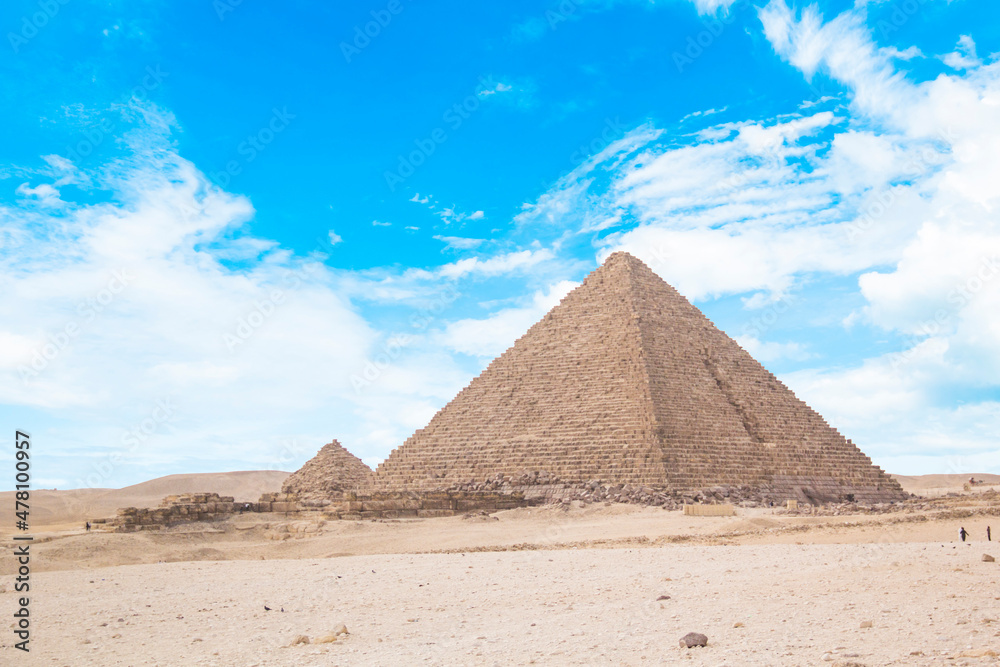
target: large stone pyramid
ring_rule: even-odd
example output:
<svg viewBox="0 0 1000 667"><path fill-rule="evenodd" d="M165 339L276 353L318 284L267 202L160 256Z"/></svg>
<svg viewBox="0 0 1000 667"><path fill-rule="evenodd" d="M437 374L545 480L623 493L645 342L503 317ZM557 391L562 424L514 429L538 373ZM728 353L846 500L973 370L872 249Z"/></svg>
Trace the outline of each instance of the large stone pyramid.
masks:
<svg viewBox="0 0 1000 667"><path fill-rule="evenodd" d="M295 494L302 498L326 498L337 497L346 492L363 492L369 490L372 482L372 471L368 466L340 445L338 441L334 440L323 448L301 468L286 479L282 487L282 493Z"/></svg>
<svg viewBox="0 0 1000 667"><path fill-rule="evenodd" d="M581 485L593 482L647 486L661 491L688 492L720 485L737 485L767 490L770 495L826 500L891 501L906 497L900 486L677 292L635 257L618 251L527 332L379 466L375 474L376 489L433 491L501 474L524 479L524 473L541 473Z"/></svg>

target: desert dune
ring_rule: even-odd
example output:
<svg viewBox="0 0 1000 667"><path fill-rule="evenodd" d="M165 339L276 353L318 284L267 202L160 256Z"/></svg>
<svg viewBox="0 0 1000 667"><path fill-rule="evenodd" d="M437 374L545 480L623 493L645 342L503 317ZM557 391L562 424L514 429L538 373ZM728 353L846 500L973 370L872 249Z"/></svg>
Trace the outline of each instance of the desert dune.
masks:
<svg viewBox="0 0 1000 667"><path fill-rule="evenodd" d="M1000 556L993 542L985 542L985 527L999 518L996 493L975 491L948 497L911 500L890 512L741 508L732 517L696 517L657 508L605 503L556 505L433 519L330 521L299 514L242 514L220 522L182 524L163 531L124 534L60 529L81 510L65 499L49 508L51 523L37 526L38 541L32 546L32 664L103 665L506 665L510 664L871 665L995 665L1000 648L1000 571L982 555ZM226 474L211 478L231 495L245 494L283 473ZM134 490L175 493L190 489L188 476L172 476L121 490L111 497L155 499ZM13 608L15 562L8 552L0 560L0 601ZM708 646L682 650L678 640L688 632L705 633ZM944 488L940 480L915 480L908 487ZM0 637L0 650L9 656L14 637ZM971 533L969 543L957 540L960 525ZM349 634L335 634L341 623Z"/></svg>

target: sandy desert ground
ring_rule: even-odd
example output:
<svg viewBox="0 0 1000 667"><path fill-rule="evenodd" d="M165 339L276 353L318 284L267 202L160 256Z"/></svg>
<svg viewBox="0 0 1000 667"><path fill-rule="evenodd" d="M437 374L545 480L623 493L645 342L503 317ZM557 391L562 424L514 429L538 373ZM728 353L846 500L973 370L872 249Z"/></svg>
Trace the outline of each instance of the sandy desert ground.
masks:
<svg viewBox="0 0 1000 667"><path fill-rule="evenodd" d="M1000 557L994 542L985 542L986 525L1000 528L1000 499L995 492L961 492L965 475L900 479L910 491L930 490L931 499L911 502L903 512L842 515L790 514L768 509L741 509L736 517L689 517L655 508L605 505L519 509L482 517L323 523L278 515L239 515L224 523L179 525L161 534L85 534L54 509L32 549L32 651L28 657L12 649L13 634L0 633L0 664L63 665L564 665L984 665L1000 663L1000 563L982 561L983 553ZM0 608L7 619L15 606L14 562L7 550L0 559ZM708 647L681 650L677 640L690 631L708 635ZM959 526L971 531L971 542L958 541ZM155 488L173 491L159 479ZM342 623L349 634L334 634Z"/></svg>

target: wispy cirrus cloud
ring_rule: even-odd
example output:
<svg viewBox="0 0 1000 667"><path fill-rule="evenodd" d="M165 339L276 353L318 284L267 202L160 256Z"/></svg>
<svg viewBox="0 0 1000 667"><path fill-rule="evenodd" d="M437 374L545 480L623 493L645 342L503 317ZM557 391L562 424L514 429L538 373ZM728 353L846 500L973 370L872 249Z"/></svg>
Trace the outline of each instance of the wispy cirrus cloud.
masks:
<svg viewBox="0 0 1000 667"><path fill-rule="evenodd" d="M974 413L987 428L996 429L995 377L1000 376L1000 337L983 333L1000 330L1000 232L995 222L1000 183L1000 108L991 102L1000 96L1000 63L979 60L972 35L959 36L957 49L941 58L950 68L925 81L912 81L894 66L901 57L918 57L918 50L878 46L862 11L846 11L827 20L814 4L797 11L782 0L772 0L759 11L761 25L776 54L809 79L826 76L844 89L843 98L814 99L794 116L728 122L696 131L685 141L659 134L655 127L639 127L557 183L519 216L519 224L536 231L559 220L570 220L578 235L593 236L601 257L622 248L639 256L684 294L697 300L747 294L746 307L760 308L791 293L807 291L814 276L852 277L861 305L846 318L844 326L869 326L900 338L899 348L849 368L826 368L792 375L816 408L858 429L875 454L896 452L901 432L931 455L945 446L982 453L985 442L960 426L960 419ZM763 358L810 359L810 353L794 341L766 340L766 336L743 341ZM864 402L866 383L879 374L869 393L880 410L853 411L851 395ZM956 406L949 387L979 387L964 394L964 405ZM935 414L936 426L921 418Z"/></svg>
<svg viewBox="0 0 1000 667"><path fill-rule="evenodd" d="M123 157L82 172L68 162L52 161L17 190L18 200L0 208L0 256L7 268L0 277L0 403L36 411L38 426L54 421L77 424L48 454L47 469L71 486L88 484L89 461L103 462L118 454L122 461L92 477L104 486L130 483L154 475L193 469L267 468L279 457L284 467L297 467L330 435L330 420L339 424L337 433L360 455L377 460L427 420L467 380L466 371L427 341L450 320L445 308L424 306L400 317L408 342L367 391L359 394L351 380L379 358L394 327L376 328L360 314L352 298L365 291L366 298L433 303L445 285L500 277L527 270L552 257L546 250L520 251L466 258L425 271L385 269L381 277L334 269L315 258L298 256L275 241L252 236L246 226L256 213L248 199L217 188L170 144L175 120L150 105L143 113L155 123L138 122L125 135ZM132 448L128 434L165 400L172 414ZM282 454L289 440L300 442L293 460ZM338 233L329 229L330 244L344 242Z"/></svg>

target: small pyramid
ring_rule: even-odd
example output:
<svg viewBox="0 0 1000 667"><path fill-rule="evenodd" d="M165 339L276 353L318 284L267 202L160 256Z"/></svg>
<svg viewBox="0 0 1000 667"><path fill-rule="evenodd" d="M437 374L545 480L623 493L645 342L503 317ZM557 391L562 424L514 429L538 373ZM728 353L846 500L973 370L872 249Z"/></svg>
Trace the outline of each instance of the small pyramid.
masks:
<svg viewBox="0 0 1000 667"><path fill-rule="evenodd" d="M286 479L282 487L282 493L296 493L302 498L329 498L336 497L346 492L369 491L372 480L372 470L358 458L349 452L334 439L322 449L301 468Z"/></svg>
<svg viewBox="0 0 1000 667"><path fill-rule="evenodd" d="M432 491L500 475L522 478L538 473L580 486L593 482L647 486L659 490L685 493L720 485L747 486L777 495L821 502L854 498L860 502L888 502L906 497L900 486L684 298L634 256L617 251L537 323L379 466L375 474L376 489Z"/></svg>

